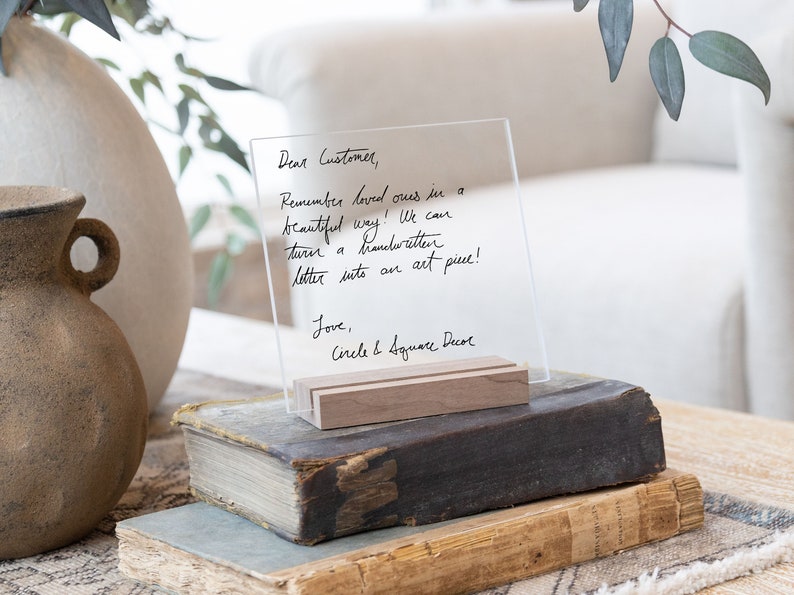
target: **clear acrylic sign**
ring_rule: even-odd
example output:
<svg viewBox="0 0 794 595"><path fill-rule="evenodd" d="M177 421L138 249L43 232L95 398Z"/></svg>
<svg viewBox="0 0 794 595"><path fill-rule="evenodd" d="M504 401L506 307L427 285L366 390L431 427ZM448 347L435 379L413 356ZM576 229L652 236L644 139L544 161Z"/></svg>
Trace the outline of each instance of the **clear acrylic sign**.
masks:
<svg viewBox="0 0 794 595"><path fill-rule="evenodd" d="M251 144L262 226L267 240L266 256L277 335L280 320L287 319L311 336L318 353L317 376L494 355L530 368L529 382L547 380L548 372L536 308L526 232L507 119L255 139ZM290 390L290 361L281 361L286 396ZM275 296L288 296L288 313ZM288 401L290 411L302 407ZM280 265L286 274L273 274Z"/></svg>

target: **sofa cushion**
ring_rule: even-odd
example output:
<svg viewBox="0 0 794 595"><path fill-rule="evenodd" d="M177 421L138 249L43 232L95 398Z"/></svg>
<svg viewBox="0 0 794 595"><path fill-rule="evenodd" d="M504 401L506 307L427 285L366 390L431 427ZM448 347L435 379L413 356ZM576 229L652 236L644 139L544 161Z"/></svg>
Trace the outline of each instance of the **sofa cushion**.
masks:
<svg viewBox="0 0 794 595"><path fill-rule="evenodd" d="M505 117L510 120L519 172L521 176L650 160L655 94L647 74L647 54L628 50L619 79L610 84L595 9L576 15L566 1L509 3L505 9L439 10L417 19L372 21L300 27L265 37L252 53L250 67L252 84L267 95L278 99L286 106L292 133L310 133L464 121ZM637 6L632 41L640 49L664 32L664 23L652 6Z"/></svg>
<svg viewBox="0 0 794 595"><path fill-rule="evenodd" d="M540 313L551 367L623 379L643 386L657 396L713 406L744 408L742 296L743 245L743 201L737 172L728 168L681 165L642 165L589 171L526 181L523 188Z"/></svg>

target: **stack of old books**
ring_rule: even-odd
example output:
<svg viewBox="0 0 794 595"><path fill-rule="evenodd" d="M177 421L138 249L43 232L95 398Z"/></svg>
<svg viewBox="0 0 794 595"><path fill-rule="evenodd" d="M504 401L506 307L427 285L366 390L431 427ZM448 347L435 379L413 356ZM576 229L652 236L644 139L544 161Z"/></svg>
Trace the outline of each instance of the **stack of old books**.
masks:
<svg viewBox="0 0 794 595"><path fill-rule="evenodd" d="M119 522L120 569L128 576L178 592L261 592L290 593L365 592L468 592L502 584L674 535L703 523L702 489L694 475L666 470L661 419L648 394L642 388L617 381L559 373L532 391L530 403L326 430L286 412L280 396L190 405L178 410L173 420L183 427L190 466L191 489L201 502Z"/></svg>

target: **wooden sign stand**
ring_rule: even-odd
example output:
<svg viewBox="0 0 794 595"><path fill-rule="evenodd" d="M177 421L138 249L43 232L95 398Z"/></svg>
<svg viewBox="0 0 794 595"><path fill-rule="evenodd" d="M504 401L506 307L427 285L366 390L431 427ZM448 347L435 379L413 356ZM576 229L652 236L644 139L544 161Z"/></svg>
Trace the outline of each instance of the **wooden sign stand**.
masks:
<svg viewBox="0 0 794 595"><path fill-rule="evenodd" d="M529 368L519 366L501 357L489 356L467 359L296 379L294 389L299 415L320 429L330 429L514 405L527 403L529 399Z"/></svg>

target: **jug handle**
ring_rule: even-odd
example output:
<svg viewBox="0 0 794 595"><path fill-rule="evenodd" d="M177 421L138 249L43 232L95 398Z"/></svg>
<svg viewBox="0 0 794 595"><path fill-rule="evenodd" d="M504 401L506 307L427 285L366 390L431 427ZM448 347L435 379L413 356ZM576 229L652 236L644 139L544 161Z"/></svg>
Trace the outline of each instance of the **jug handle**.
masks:
<svg viewBox="0 0 794 595"><path fill-rule="evenodd" d="M89 218L81 218L76 221L67 240L61 256L61 269L72 284L84 294L88 295L106 285L114 276L119 266L120 252L117 238L110 228L100 220ZM88 237L96 245L98 256L96 266L90 271L86 272L75 269L71 259L71 247L79 237Z"/></svg>

